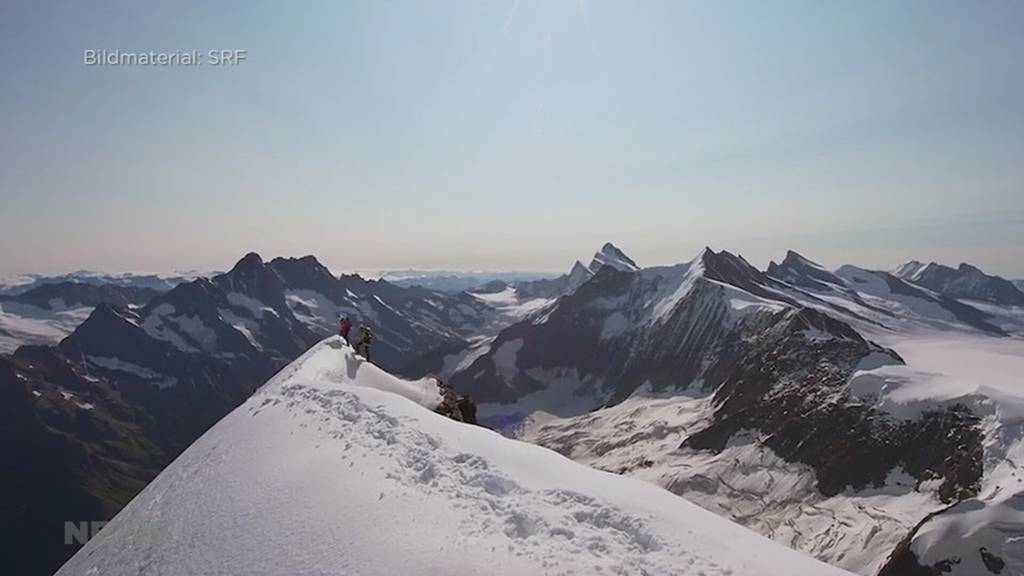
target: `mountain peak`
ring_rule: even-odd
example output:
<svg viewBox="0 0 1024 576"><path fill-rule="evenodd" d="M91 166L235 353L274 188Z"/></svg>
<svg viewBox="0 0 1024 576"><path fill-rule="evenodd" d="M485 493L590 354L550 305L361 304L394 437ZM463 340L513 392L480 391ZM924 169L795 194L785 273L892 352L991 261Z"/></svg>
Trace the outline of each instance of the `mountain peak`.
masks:
<svg viewBox="0 0 1024 576"><path fill-rule="evenodd" d="M225 295L221 288L212 281L203 276L192 281L180 284L173 289L152 299L143 310L143 317L163 305L171 305L177 314L188 314L199 317L216 315L217 307L226 305Z"/></svg>
<svg viewBox="0 0 1024 576"><path fill-rule="evenodd" d="M716 252L709 247L706 247L700 254L699 259L705 264L727 264L739 266L751 266L741 256L732 254L726 250Z"/></svg>
<svg viewBox="0 0 1024 576"><path fill-rule="evenodd" d="M576 260L573 266L570 271L570 276L581 275L581 274L590 276L591 272L580 260Z"/></svg>
<svg viewBox="0 0 1024 576"><path fill-rule="evenodd" d="M311 254L298 258L298 261L307 264L311 264L319 266L323 266L315 256Z"/></svg>
<svg viewBox="0 0 1024 576"><path fill-rule="evenodd" d="M312 284L335 281L336 277L313 255L307 255L299 258L291 258L279 257L274 259L269 263L270 267L284 278L289 283L302 285L309 288Z"/></svg>
<svg viewBox="0 0 1024 576"><path fill-rule="evenodd" d="M238 261L229 273L234 273L239 271L256 269L264 267L264 261L258 253L254 252L250 252Z"/></svg>
<svg viewBox="0 0 1024 576"><path fill-rule="evenodd" d="M568 275L566 282L565 289L569 291L573 291L589 279L594 276L594 272L589 268L577 260Z"/></svg>
<svg viewBox="0 0 1024 576"><path fill-rule="evenodd" d="M711 258L713 259L716 255L715 251L709 246L705 246L698 254L695 261L704 262L706 258Z"/></svg>
<svg viewBox="0 0 1024 576"><path fill-rule="evenodd" d="M830 285L842 286L843 282L839 278L819 264L792 250L787 250L786 255L780 265L773 261L769 263L767 274L772 277L797 286L822 290L830 289Z"/></svg>
<svg viewBox="0 0 1024 576"><path fill-rule="evenodd" d="M634 272L640 270L639 266L620 249L610 242L606 242L595 255L589 267L588 267L591 272L595 273L603 267L608 266L620 271Z"/></svg>
<svg viewBox="0 0 1024 576"><path fill-rule="evenodd" d="M705 270L705 275L710 278L738 285L748 279L760 278L761 272L748 263L742 256L733 254L725 250L716 253L707 246L700 254L699 259Z"/></svg>
<svg viewBox="0 0 1024 576"><path fill-rule="evenodd" d="M66 353L78 356L88 351L97 355L114 356L123 351L124 343L134 339L125 334L142 330L138 324L140 318L136 313L127 308L101 302L90 314L68 337L61 341L58 347Z"/></svg>
<svg viewBox="0 0 1024 576"><path fill-rule="evenodd" d="M822 268L819 264L790 249L791 250L787 250L783 263L811 265L815 267Z"/></svg>

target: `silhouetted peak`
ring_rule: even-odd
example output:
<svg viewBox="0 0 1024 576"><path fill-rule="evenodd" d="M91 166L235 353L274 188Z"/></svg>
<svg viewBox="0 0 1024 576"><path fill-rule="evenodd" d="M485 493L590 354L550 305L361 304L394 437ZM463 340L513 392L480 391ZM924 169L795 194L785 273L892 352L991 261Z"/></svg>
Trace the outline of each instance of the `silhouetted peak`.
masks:
<svg viewBox="0 0 1024 576"><path fill-rule="evenodd" d="M238 261L229 273L233 273L246 270L258 269L264 267L264 261L258 253L250 252Z"/></svg>

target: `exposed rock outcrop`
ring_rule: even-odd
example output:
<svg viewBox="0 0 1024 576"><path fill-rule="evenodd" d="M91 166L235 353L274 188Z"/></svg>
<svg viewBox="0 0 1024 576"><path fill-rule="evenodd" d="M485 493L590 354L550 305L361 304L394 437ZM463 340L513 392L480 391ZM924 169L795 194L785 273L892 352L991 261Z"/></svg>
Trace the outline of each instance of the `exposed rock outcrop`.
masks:
<svg viewBox="0 0 1024 576"><path fill-rule="evenodd" d="M440 378L436 378L437 386L442 398L442 402L435 410L435 412L457 421L469 424L478 424L476 414L477 408L475 404L468 395L458 395L455 390Z"/></svg>

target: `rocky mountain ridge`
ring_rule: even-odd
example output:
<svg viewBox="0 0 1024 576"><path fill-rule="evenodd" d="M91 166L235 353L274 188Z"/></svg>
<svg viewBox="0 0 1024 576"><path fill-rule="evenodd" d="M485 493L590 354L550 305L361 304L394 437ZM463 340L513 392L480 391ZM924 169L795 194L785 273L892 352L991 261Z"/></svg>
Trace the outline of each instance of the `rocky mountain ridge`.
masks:
<svg viewBox="0 0 1024 576"><path fill-rule="evenodd" d="M933 262L926 264L916 261L911 261L895 269L894 274L903 279L951 298L986 301L997 305L1024 306L1024 292L1012 282L1001 277L987 274L978 268L964 262L954 268Z"/></svg>
<svg viewBox="0 0 1024 576"><path fill-rule="evenodd" d="M772 521L770 515L752 524L770 535L791 524L791 544L845 567L873 572L920 518L915 513L922 505L937 509L978 497L983 485L986 435L982 412L959 402L939 402L908 419L875 407L850 382L906 363L898 353L861 335L904 329L909 325L1005 336L987 313L957 300L909 283L889 273L845 267L833 273L794 252L762 273L738 255L706 249L691 262L677 266L631 270L604 269L542 311L504 330L452 374L453 385L481 400L481 420L519 437L545 445L597 467L647 478L713 509L729 510L729 496L702 493L713 486L741 480L737 470L722 470L712 485L706 475L734 460L732 454L752 433L758 440L748 457L779 459L781 466L798 466L804 487L785 497L812 498L837 515L830 547L811 539L814 512L797 508ZM896 502L918 502L890 520L875 522L845 495L888 490L897 477L914 487ZM846 523L874 523L867 541L842 527ZM751 488L751 497L767 499L772 482ZM661 397L679 408L669 416L657 409ZM941 547L920 551L923 556L941 555ZM711 461L702 472L699 461Z"/></svg>
<svg viewBox="0 0 1024 576"><path fill-rule="evenodd" d="M265 261L249 253L228 272L209 279L201 277L148 297L144 305L127 297L142 289L74 285L83 303L96 305L87 318L56 346L22 346L6 359L0 357L0 394L3 398L5 441L0 444L0 454L6 462L19 463L4 473L2 507L10 521L2 531L4 565L21 574L49 573L75 550L63 542L65 521L106 521L180 452L281 368L335 330L338 314L348 314L357 325L368 324L377 336L372 352L374 361L399 372L405 361L436 347L456 342L485 320L488 308L469 295L448 295L418 288L402 288L353 276L335 277L313 257ZM48 303L52 294L67 294L67 285L44 285L16 298ZM459 396L448 394L460 418L469 409Z"/></svg>

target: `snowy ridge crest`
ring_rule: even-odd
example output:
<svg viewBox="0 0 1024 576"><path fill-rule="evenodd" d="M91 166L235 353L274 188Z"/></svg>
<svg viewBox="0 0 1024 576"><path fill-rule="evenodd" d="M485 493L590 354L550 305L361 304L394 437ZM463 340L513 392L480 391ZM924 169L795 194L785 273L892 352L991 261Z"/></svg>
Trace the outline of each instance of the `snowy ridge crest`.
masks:
<svg viewBox="0 0 1024 576"><path fill-rule="evenodd" d="M141 571L192 573L336 573L374 575L417 573L470 574L591 574L595 573L743 575L847 575L763 538L648 483L595 471L540 447L512 441L481 428L459 424L424 409L432 402L422 382L402 381L366 363L335 337L312 348L190 447L75 556L57 574L135 574ZM239 524L237 519L254 516L261 522Z"/></svg>

